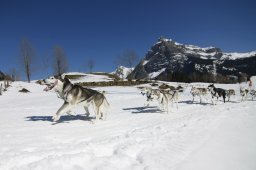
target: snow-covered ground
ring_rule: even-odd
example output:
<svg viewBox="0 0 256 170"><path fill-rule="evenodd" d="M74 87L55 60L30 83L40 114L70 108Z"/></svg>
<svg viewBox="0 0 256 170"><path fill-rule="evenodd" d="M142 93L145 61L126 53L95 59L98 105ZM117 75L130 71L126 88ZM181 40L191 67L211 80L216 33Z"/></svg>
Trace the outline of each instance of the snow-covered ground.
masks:
<svg viewBox="0 0 256 170"><path fill-rule="evenodd" d="M203 99L203 104L191 103L190 86L182 93L179 105L179 109L173 108L171 113L167 114L158 110L154 101L148 109L143 107L145 99L135 87L103 87L97 89L106 91L106 96L110 104L107 120L92 123L91 118L87 118L83 115L84 111L80 107L75 110L77 116L63 116L60 123L51 122L51 118L62 104L61 100L57 98L55 93L42 91L44 87L33 83L29 84L21 82L15 82L0 98L0 170L43 170L47 169L72 170L92 169L117 170L143 169L152 170L186 170L190 169L203 170L222 170L237 169L256 170L256 101L248 100L240 103L239 85L215 85L227 89L234 88L238 94L225 104L221 101L216 105L211 105L210 96ZM17 92L23 87L27 88L32 93L25 94ZM195 83L196 86L207 86L207 84ZM90 111L94 113L91 107Z"/></svg>

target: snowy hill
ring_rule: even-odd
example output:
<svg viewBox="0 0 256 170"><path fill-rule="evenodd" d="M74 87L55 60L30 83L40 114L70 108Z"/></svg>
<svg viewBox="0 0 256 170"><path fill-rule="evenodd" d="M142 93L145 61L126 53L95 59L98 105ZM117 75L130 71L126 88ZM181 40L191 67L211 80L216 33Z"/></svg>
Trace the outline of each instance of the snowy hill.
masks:
<svg viewBox="0 0 256 170"><path fill-rule="evenodd" d="M60 123L53 123L51 118L63 103L53 92L43 92L44 87L34 83L14 82L7 92L0 96L0 137L0 170L54 169L65 170L71 169L75 170L88 169L86 170L100 169L111 170L115 169L122 170L134 169L139 170L144 169L153 170L157 169L166 170L183 170L192 169L203 170L207 169L212 170L242 169L255 170L256 166L255 160L256 154L256 137L255 133L256 127L255 101L248 100L241 103L239 93L239 84L230 85L224 84L216 84L216 86L228 89L232 88L236 90L237 95L225 104L220 100L217 105L210 105L210 96L205 97L202 105L197 102L191 104L192 97L189 93L192 84L183 84L187 86L181 97L179 104L179 109L173 108L171 113L167 114L157 109L157 102L152 102L149 108L144 107L145 98L136 87L105 87L96 89L106 91L106 96L110 104L107 120L92 123L94 116L93 108L89 107L92 114L89 118L85 117L83 108L74 109L74 116L63 115ZM22 88L28 89L31 93L17 93ZM209 84L195 83L195 86L205 87ZM177 83L170 83L170 85L177 85Z"/></svg>
<svg viewBox="0 0 256 170"><path fill-rule="evenodd" d="M126 79L129 74L131 73L134 68L128 68L123 66L119 66L115 71L110 74L112 74L116 75L120 78L122 79Z"/></svg>
<svg viewBox="0 0 256 170"><path fill-rule="evenodd" d="M146 55L144 59L136 66L134 70L130 76L130 78L141 79L145 79L145 78L162 80L181 81L205 81L212 82L216 77L218 78L217 82L222 82L227 79L233 80L234 76L239 77L244 74L247 74L248 76L256 74L256 51L251 52L247 53L226 53L222 52L220 48L210 47L202 48L197 46L180 44L170 39L160 38L157 43L153 45Z"/></svg>

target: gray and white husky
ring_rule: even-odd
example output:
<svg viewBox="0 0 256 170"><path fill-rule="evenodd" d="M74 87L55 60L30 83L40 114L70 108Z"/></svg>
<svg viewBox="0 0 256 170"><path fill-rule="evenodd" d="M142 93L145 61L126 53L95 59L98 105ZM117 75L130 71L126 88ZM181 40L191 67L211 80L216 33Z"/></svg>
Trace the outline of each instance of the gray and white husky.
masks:
<svg viewBox="0 0 256 170"><path fill-rule="evenodd" d="M202 103L202 96L206 96L208 91L207 88L199 88L192 86L190 93L191 93L193 97L192 104L194 101L195 96L199 96L200 100L200 103Z"/></svg>
<svg viewBox="0 0 256 170"><path fill-rule="evenodd" d="M75 107L78 106L83 106L86 112L87 116L90 114L88 109L89 105L93 104L95 110L96 120L101 119L106 119L106 115L105 110L109 105L104 94L92 89L86 88L82 88L84 87L74 84L73 84L66 78L62 79L61 77L53 76L46 79L44 79L42 84L47 85L47 87L43 90L47 91L52 89L57 93L58 97L64 100L64 104L59 108L55 116L53 116L53 121L58 121L63 114L68 113Z"/></svg>
<svg viewBox="0 0 256 170"><path fill-rule="evenodd" d="M229 89L227 90L226 91L226 95L228 99L228 101L230 101L230 97L233 96L235 96L235 90L233 89Z"/></svg>
<svg viewBox="0 0 256 170"><path fill-rule="evenodd" d="M256 96L256 90L252 89L250 90L250 94L252 98L253 101Z"/></svg>
<svg viewBox="0 0 256 170"><path fill-rule="evenodd" d="M249 92L249 90L245 88L240 87L240 94L242 98L241 97L241 101L243 101L247 99L247 96Z"/></svg>

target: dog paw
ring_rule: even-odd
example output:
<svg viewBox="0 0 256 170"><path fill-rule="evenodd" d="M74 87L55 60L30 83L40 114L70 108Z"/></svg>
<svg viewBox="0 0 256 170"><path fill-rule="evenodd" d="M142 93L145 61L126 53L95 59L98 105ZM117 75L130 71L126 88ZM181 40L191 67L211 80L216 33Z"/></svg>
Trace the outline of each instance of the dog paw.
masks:
<svg viewBox="0 0 256 170"><path fill-rule="evenodd" d="M53 116L52 119L55 123L56 122L61 118L58 116Z"/></svg>

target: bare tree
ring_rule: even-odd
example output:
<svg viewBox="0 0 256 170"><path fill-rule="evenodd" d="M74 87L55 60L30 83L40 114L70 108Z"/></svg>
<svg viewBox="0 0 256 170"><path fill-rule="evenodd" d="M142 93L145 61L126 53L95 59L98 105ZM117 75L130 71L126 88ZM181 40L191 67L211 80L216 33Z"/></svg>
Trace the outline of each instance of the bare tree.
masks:
<svg viewBox="0 0 256 170"><path fill-rule="evenodd" d="M54 49L54 61L53 65L54 73L55 75L59 75L59 76L66 72L67 72L68 68L68 63L66 57L66 56L63 49L59 46L55 46Z"/></svg>
<svg viewBox="0 0 256 170"><path fill-rule="evenodd" d="M32 46L28 40L24 38L23 38L21 42L20 51L21 49L21 62L23 66L27 79L27 80L30 84L31 73L32 69L31 68L33 62L35 58L35 55L34 50Z"/></svg>
<svg viewBox="0 0 256 170"><path fill-rule="evenodd" d="M17 72L16 68L12 68L9 70L9 74L13 82L14 81L20 80L20 75L18 71Z"/></svg>
<svg viewBox="0 0 256 170"><path fill-rule="evenodd" d="M94 67L95 63L94 65L94 60L93 59L89 59L87 62L87 66L89 70L89 71L91 74Z"/></svg>

